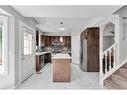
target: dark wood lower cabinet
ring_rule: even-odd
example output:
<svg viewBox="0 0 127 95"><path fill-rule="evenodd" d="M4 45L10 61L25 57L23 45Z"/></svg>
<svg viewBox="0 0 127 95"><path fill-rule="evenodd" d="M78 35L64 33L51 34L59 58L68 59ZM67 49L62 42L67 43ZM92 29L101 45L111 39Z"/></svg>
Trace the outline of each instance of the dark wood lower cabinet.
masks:
<svg viewBox="0 0 127 95"><path fill-rule="evenodd" d="M46 53L44 57L44 63L51 63L51 53Z"/></svg>
<svg viewBox="0 0 127 95"><path fill-rule="evenodd" d="M37 72L40 71L41 67L41 56L40 55L36 55L36 70Z"/></svg>
<svg viewBox="0 0 127 95"><path fill-rule="evenodd" d="M36 55L36 71L39 72L47 63L51 63L51 53L47 53L43 55Z"/></svg>

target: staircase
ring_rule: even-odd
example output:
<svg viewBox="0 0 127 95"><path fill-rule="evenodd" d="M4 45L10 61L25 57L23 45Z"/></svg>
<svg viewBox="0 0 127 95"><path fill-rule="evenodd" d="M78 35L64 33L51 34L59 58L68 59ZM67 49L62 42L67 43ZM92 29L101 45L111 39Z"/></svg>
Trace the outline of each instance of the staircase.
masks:
<svg viewBox="0 0 127 95"><path fill-rule="evenodd" d="M119 64L116 59L117 59L116 48L116 46L118 45L114 44L112 46L107 49L107 50L102 53L102 76L103 84L106 88L111 89L127 89L127 58L124 62L123 60L123 63Z"/></svg>
<svg viewBox="0 0 127 95"><path fill-rule="evenodd" d="M112 74L110 75L112 76L110 76L104 80L104 86L108 88L109 89L127 89L127 63L125 64L117 70Z"/></svg>

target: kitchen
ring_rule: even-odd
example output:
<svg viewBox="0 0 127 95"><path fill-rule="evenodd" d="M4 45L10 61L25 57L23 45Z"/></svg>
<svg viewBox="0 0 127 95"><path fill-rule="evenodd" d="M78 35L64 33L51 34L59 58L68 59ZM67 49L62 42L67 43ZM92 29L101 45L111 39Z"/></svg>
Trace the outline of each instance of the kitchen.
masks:
<svg viewBox="0 0 127 95"><path fill-rule="evenodd" d="M91 27L79 29L77 21L78 23L78 20L81 25L82 23L84 18L79 18L75 20L72 19L74 18L38 18L41 24L41 20L43 19L43 21L46 20L45 24L36 27L35 42L34 46L36 45L36 49L33 50L37 50L36 51L35 55L34 68L34 73L31 73L23 79L23 84L18 88L20 89L29 88L27 89L34 88L49 88L53 89L58 87L58 89L63 88L84 88L85 81L81 82L82 78L83 80L89 78L87 87L92 87L92 85L97 83L96 79L98 80L99 64L99 54L98 50L99 44L99 28L97 27ZM70 25L74 26L76 32L76 28L81 31L81 32L75 35L74 36L73 32L69 32L70 26ZM52 31L53 32L50 32L50 28L47 27L51 27ZM98 83L96 87L102 87L98 85ZM87 49L88 50L90 51L88 53ZM93 77L97 77L95 78L91 78ZM75 85L77 86L72 86Z"/></svg>
<svg viewBox="0 0 127 95"><path fill-rule="evenodd" d="M46 35L42 32L39 31L39 28L36 32L36 68L36 74L40 74L44 72L38 72L41 71L46 64L52 64L53 66L53 82L71 82L71 66L72 62L71 51L71 36L52 36ZM99 28L97 27L90 27L86 29L80 34L81 48L80 46L80 64L78 68L79 68L84 72L99 72L99 36ZM61 31L62 26L61 23L64 24L62 23L64 22L60 22L61 27L60 28L60 33L62 30ZM74 48L76 48L75 46Z"/></svg>
<svg viewBox="0 0 127 95"><path fill-rule="evenodd" d="M46 35L38 29L37 31L36 29L36 73L39 74L41 73L39 71L47 64L53 64L53 82L70 82L71 80L71 36L52 36ZM62 27L63 22L60 22L61 27L60 29L61 32L63 28ZM65 62L63 61L67 61L67 63ZM67 78L63 77L66 76ZM62 73L61 71L62 69ZM59 65L60 64L62 65Z"/></svg>

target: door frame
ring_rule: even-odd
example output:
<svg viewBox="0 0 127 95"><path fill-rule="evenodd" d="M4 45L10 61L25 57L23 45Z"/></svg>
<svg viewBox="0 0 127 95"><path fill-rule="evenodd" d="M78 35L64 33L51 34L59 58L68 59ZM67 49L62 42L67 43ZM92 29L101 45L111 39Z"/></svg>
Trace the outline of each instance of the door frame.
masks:
<svg viewBox="0 0 127 95"><path fill-rule="evenodd" d="M22 72L21 68L21 64L22 60L21 61L22 55L22 45L21 47L22 41L22 31L23 27L25 27L30 30L33 31L33 58L34 56L33 61L34 66L33 70L34 68L33 73L37 72L35 70L35 60L36 46L36 42L35 44L36 38L35 39L36 35L35 37L36 30L34 28L26 24L21 21L19 21L19 84L23 83L22 82L21 74L22 76L21 72Z"/></svg>

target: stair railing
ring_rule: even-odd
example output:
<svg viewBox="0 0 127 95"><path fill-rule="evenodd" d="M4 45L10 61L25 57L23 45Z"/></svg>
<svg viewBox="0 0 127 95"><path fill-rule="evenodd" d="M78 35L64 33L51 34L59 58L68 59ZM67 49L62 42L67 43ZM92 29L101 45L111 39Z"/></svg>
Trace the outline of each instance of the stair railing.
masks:
<svg viewBox="0 0 127 95"><path fill-rule="evenodd" d="M102 70L103 68L102 72L103 70L103 75L104 75L111 70L116 66L115 57L115 52L116 48L115 50L116 44L114 44L111 46L102 53L102 57L103 55L102 60Z"/></svg>

